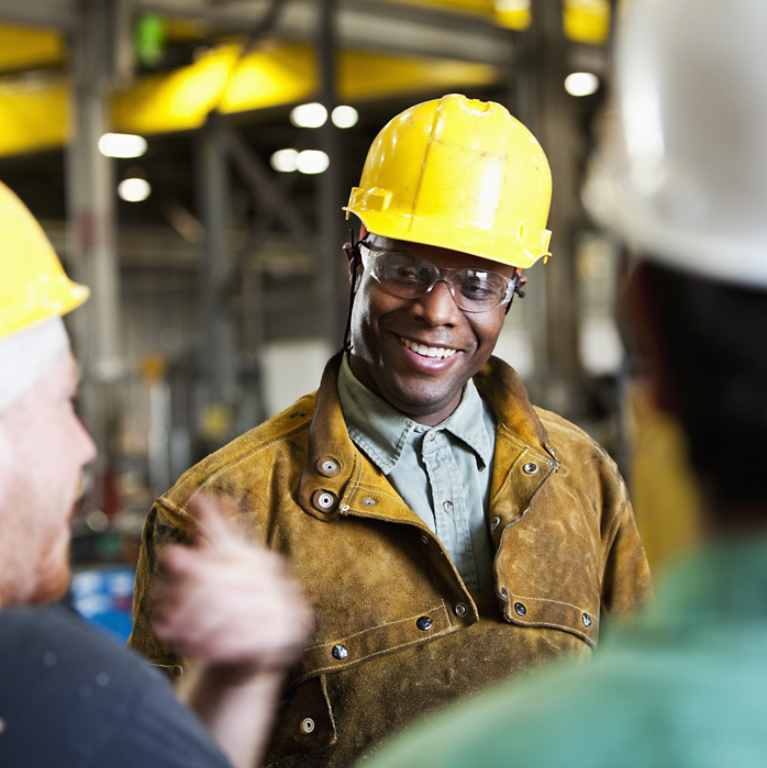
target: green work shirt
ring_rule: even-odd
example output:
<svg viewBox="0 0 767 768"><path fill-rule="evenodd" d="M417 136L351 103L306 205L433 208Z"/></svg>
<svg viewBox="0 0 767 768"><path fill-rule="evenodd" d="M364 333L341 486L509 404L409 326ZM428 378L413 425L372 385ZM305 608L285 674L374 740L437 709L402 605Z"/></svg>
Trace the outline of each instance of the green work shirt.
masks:
<svg viewBox="0 0 767 768"><path fill-rule="evenodd" d="M605 637L591 663L556 662L520 682L502 685L448 710L387 744L365 764L365 768L402 768L492 766L523 768L752 768L767 765L767 536L750 540L730 541L692 555L667 576L653 605L632 624Z"/></svg>
<svg viewBox="0 0 767 768"><path fill-rule="evenodd" d="M344 355L338 378L339 397L349 435L356 445L380 469L407 504L439 538L469 590L475 592L492 587L493 549L487 522L490 480L494 448L495 421L490 407L483 401L471 379L466 385L460 404L450 416L438 425L430 427L411 420L360 383L353 374Z"/></svg>

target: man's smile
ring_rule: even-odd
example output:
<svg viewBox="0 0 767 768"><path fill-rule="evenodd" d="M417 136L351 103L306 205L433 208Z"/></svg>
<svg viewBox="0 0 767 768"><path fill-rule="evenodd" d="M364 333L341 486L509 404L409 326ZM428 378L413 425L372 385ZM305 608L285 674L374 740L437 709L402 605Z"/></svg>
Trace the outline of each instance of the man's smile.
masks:
<svg viewBox="0 0 767 768"><path fill-rule="evenodd" d="M457 350L444 347L432 346L424 345L403 337L399 337L405 347L424 357L444 359L442 358L449 358L456 354Z"/></svg>

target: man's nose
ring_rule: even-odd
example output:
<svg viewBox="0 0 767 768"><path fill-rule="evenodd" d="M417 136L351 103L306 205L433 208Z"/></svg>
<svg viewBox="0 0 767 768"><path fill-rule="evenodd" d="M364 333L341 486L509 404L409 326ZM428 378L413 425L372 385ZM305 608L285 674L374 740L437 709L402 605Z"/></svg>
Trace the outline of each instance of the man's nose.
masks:
<svg viewBox="0 0 767 768"><path fill-rule="evenodd" d="M416 303L416 307L420 308L421 316L431 325L445 325L455 323L461 311L455 303L454 288L445 277L440 277L435 282L420 298Z"/></svg>

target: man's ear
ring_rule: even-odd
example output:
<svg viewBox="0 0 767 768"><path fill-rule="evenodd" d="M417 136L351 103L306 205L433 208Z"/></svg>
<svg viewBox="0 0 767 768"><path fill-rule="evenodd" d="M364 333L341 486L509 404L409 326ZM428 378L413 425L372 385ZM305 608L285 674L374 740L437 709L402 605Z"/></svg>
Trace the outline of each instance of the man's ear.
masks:
<svg viewBox="0 0 767 768"><path fill-rule="evenodd" d="M344 243L343 249L348 261L349 277L351 283L354 283L355 277L354 273L356 268L357 274L357 279L358 281L362 268L361 260L359 257L359 251L357 250L356 259L355 257L355 253L352 249L351 243Z"/></svg>
<svg viewBox="0 0 767 768"><path fill-rule="evenodd" d="M655 406L668 414L675 415L679 412L679 402L676 388L669 363L662 317L659 310L652 270L640 262L626 279L622 303L624 315L644 366L644 371L647 377L649 393Z"/></svg>

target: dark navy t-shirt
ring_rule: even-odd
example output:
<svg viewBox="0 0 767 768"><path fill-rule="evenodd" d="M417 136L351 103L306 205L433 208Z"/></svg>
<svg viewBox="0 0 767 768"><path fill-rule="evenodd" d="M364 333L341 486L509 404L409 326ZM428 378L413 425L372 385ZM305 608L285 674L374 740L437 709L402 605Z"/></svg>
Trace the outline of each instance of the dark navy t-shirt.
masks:
<svg viewBox="0 0 767 768"><path fill-rule="evenodd" d="M0 611L0 768L135 768L146 765L161 768L232 768L227 760L195 717L176 700L169 682L137 656L62 607L38 609L9 609Z"/></svg>

